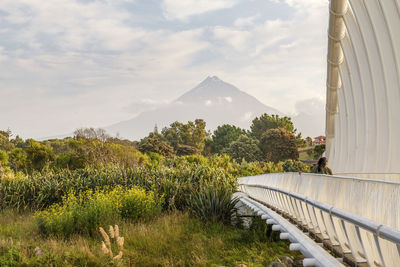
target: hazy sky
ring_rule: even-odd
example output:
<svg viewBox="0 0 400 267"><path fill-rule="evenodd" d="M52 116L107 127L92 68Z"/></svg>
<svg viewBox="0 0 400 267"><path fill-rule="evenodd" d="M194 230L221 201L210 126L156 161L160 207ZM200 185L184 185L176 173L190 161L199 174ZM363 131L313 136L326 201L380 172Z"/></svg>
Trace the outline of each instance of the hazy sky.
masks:
<svg viewBox="0 0 400 267"><path fill-rule="evenodd" d="M53 0L49 1L29 0L1 0L0 5L0 129L10 129L23 137L40 137L68 133L79 127L86 126L100 127L131 118L140 111L172 101L195 86L208 76L216 75L223 80L256 97L265 104L289 114L301 112L323 113L325 95L328 7L328 0L92 0Z"/></svg>

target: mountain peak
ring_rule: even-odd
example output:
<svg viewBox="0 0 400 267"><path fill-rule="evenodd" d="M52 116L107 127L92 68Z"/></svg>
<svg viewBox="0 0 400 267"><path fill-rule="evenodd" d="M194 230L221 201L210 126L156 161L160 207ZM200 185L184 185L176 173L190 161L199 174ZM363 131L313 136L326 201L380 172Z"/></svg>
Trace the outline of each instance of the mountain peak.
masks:
<svg viewBox="0 0 400 267"><path fill-rule="evenodd" d="M200 100L207 99L211 99L221 97L231 97L238 94L243 93L239 89L232 85L223 81L216 76L209 76L194 88L186 93L175 101L188 102L196 102Z"/></svg>
<svg viewBox="0 0 400 267"><path fill-rule="evenodd" d="M196 88L200 87L204 87L218 84L219 83L226 83L220 79L216 76L209 76L201 82Z"/></svg>
<svg viewBox="0 0 400 267"><path fill-rule="evenodd" d="M203 81L214 82L223 81L220 79L216 76L209 76Z"/></svg>

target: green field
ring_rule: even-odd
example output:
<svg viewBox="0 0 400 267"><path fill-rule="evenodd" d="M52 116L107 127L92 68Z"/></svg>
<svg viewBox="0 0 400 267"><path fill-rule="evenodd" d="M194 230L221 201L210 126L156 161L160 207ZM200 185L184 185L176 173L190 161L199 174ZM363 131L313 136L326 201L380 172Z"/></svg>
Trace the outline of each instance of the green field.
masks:
<svg viewBox="0 0 400 267"><path fill-rule="evenodd" d="M267 228L255 224L252 229L243 229L219 223L205 223L190 217L188 213L174 212L165 214L146 223L133 223L125 222L120 224L120 235L124 237L123 257L119 260L112 260L101 251L101 238L100 233L91 237L75 235L67 239L40 236L31 213L20 214L10 211L2 211L0 217L0 266L235 266L239 264L245 264L249 266L266 266L285 255L299 257L299 255L289 251L287 242L276 241L276 237L266 232Z"/></svg>

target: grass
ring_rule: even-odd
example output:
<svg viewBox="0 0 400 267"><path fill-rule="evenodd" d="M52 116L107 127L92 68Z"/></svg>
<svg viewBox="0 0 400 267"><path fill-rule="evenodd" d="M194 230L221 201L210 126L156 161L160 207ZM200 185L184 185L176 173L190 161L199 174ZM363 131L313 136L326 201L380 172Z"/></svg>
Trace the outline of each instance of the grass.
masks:
<svg viewBox="0 0 400 267"><path fill-rule="evenodd" d="M288 243L280 241L275 243L266 237L260 238L260 231L252 229L242 229L217 223L204 223L197 219L191 218L188 214L175 212L160 216L156 219L146 223L120 223L120 232L125 241L122 260L111 260L101 252L101 236L85 237L74 235L66 240L40 236L31 214L19 214L12 211L2 211L0 215L0 266L222 266L235 266L242 263L248 266L266 266L276 259L286 255L299 256L288 250ZM35 247L39 247L43 251L43 255L35 255Z"/></svg>
<svg viewBox="0 0 400 267"><path fill-rule="evenodd" d="M298 150L299 152L299 160L314 160L314 155L313 157L312 152L314 148L314 146L310 146L308 147L299 148ZM310 152L311 154L311 155L309 154Z"/></svg>

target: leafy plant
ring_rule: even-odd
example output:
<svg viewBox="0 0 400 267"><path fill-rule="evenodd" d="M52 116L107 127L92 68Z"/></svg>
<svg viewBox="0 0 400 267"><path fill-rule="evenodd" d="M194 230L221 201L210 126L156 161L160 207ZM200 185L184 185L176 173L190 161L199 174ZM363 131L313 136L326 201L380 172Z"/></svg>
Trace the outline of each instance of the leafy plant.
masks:
<svg viewBox="0 0 400 267"><path fill-rule="evenodd" d="M104 190L89 191L76 195L72 191L62 199L62 203L55 204L45 210L36 213L36 217L40 232L46 235L50 234L54 235L67 237L74 233L94 235L100 225L109 224L122 219L120 218L128 219L132 221L145 220L150 218L160 213L161 209L161 199L155 197L152 192L147 193L143 189L137 188L133 188L126 190L119 186L110 191Z"/></svg>
<svg viewBox="0 0 400 267"><path fill-rule="evenodd" d="M188 202L189 209L193 215L205 221L217 222L230 223L233 216L237 211L235 207L239 199L237 198L232 198L232 191L227 188L223 186L217 185L205 185L198 191L193 191L189 198Z"/></svg>

